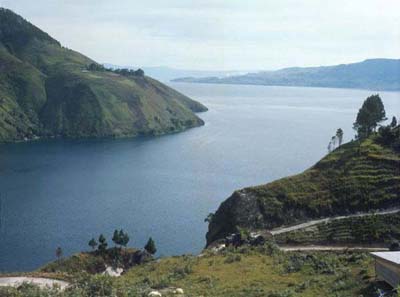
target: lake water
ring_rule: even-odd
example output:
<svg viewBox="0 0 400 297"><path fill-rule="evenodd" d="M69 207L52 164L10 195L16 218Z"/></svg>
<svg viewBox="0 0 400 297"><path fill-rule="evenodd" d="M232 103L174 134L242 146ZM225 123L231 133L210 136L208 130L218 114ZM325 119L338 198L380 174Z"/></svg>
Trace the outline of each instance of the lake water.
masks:
<svg viewBox="0 0 400 297"><path fill-rule="evenodd" d="M109 239L114 229L122 228L130 234L131 246L142 247L150 235L155 239L160 255L176 255L186 253L199 253L204 246L207 226L203 219L236 189L267 182L303 171L325 155L330 138L339 127L343 128L346 141L352 138L353 132L351 128L358 109L365 98L374 92L355 90L310 88L187 84L179 83L171 86L208 106L209 112L200 114L207 125L177 134L153 138L136 139L74 141L53 141L0 145L0 271L32 270L55 258L55 247L61 246L66 256L88 248L87 241L103 232ZM400 93L381 93L388 116L400 115Z"/></svg>

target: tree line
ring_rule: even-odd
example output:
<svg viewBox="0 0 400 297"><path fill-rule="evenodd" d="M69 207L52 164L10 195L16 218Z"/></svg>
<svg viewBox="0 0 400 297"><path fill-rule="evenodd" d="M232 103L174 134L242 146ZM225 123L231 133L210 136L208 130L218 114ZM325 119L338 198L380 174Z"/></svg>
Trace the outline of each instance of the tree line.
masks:
<svg viewBox="0 0 400 297"><path fill-rule="evenodd" d="M143 70L139 68L140 69L134 70L126 68L116 68L118 69L107 68L100 64L96 63L92 63L87 66L87 70L89 71L112 72L125 76L140 77L144 77L145 74Z"/></svg>
<svg viewBox="0 0 400 297"><path fill-rule="evenodd" d="M122 246L126 248L128 243L129 243L130 239L129 235L122 230L124 229L119 229L121 230L115 230L113 234L112 240L117 248L122 249ZM93 251L97 250L100 254L105 253L107 250L108 244L106 239L104 235L100 233L100 235L97 242L95 238L93 238L87 243L91 247ZM153 255L157 252L156 246L154 241L151 236L144 247L144 248L147 252Z"/></svg>
<svg viewBox="0 0 400 297"><path fill-rule="evenodd" d="M89 240L88 244L91 248L93 252L97 252L101 255L106 255L108 248L108 243L106 237L102 234L100 234L97 240L93 238ZM116 248L121 251L123 247L127 248L127 246L130 240L128 233L124 232L122 228L119 230L115 230L113 234L112 240L114 243ZM153 255L157 252L155 241L150 237L143 249L150 254ZM63 255L63 251L61 247L57 247L55 253L58 260L60 260Z"/></svg>

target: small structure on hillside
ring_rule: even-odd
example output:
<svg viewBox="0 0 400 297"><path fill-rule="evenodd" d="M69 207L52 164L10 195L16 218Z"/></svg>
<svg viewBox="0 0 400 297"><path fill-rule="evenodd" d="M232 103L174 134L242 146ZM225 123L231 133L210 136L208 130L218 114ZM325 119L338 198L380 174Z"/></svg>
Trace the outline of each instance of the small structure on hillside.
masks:
<svg viewBox="0 0 400 297"><path fill-rule="evenodd" d="M397 288L400 283L400 251L395 252L375 252L371 253L375 260L375 271L377 278L384 281L392 286L393 288Z"/></svg>

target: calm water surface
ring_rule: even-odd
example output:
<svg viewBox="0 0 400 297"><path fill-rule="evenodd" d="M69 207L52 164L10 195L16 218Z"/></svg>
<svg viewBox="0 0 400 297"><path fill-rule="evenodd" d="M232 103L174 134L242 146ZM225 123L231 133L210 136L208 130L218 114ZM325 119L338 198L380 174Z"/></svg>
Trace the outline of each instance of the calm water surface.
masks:
<svg viewBox="0 0 400 297"><path fill-rule="evenodd" d="M340 126L344 131L346 140L351 139L353 134L351 127L362 101L373 92L356 90L282 87L210 85L179 83L172 86L209 107L209 112L200 114L207 125L178 134L146 139L71 141L56 141L0 145L0 271L32 270L55 258L55 247L61 246L66 256L88 248L87 241L102 232L110 238L114 229L123 227L130 234L132 246L143 246L150 235L155 239L160 255L175 255L185 253L198 253L205 245L206 226L203 219L236 189L271 181L278 178L300 172L313 164L326 154L328 141ZM381 93L388 115L400 115L400 93Z"/></svg>

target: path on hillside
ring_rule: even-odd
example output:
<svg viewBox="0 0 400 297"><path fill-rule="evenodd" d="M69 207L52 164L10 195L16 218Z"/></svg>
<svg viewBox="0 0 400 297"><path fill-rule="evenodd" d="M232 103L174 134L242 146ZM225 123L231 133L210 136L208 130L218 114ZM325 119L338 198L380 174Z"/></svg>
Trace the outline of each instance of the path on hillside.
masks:
<svg viewBox="0 0 400 297"><path fill-rule="evenodd" d="M70 284L68 282L52 279L47 278L29 277L0 277L0 287L2 286L17 287L23 284L23 283L27 283L36 285L42 288L52 288L56 286L63 290Z"/></svg>
<svg viewBox="0 0 400 297"><path fill-rule="evenodd" d="M400 208L393 208L393 209L377 211L378 212L372 212L360 213L344 216L331 217L322 219L308 221L308 222L303 223L296 225L285 227L281 227L274 229L269 232L273 235L275 235L280 234L288 232L305 228L322 223L327 222L349 218L357 217L361 217L373 215L382 215L393 214L399 212L400 212Z"/></svg>
<svg viewBox="0 0 400 297"><path fill-rule="evenodd" d="M379 251L386 251L389 249L387 248L382 247L362 246L337 246L331 245L333 246L325 245L304 245L300 246L283 245L279 245L279 249L283 251L316 251L366 251L370 252Z"/></svg>

